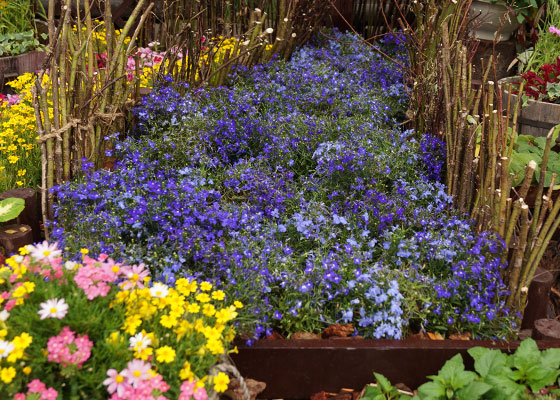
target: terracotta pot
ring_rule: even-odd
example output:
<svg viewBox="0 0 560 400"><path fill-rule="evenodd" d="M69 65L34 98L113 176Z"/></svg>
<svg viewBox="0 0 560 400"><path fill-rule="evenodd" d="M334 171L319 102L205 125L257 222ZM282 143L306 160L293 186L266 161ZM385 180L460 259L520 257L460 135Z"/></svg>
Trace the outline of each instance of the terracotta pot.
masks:
<svg viewBox="0 0 560 400"><path fill-rule="evenodd" d="M527 107L522 107L518 119L518 133L538 137L546 137L551 128L560 124L560 104L549 103L530 99ZM502 79L498 83L501 88L504 106L507 104L508 88L508 84L512 82L518 82L521 78L516 76ZM517 102L518 96L511 93L511 105Z"/></svg>
<svg viewBox="0 0 560 400"><path fill-rule="evenodd" d="M470 13L475 19L472 25L474 32L475 38L483 40L491 40L504 41L509 40L513 32L518 28L519 24L516 19L515 15L508 14L508 10L507 6L501 3L493 3L489 0L474 0L470 8Z"/></svg>
<svg viewBox="0 0 560 400"><path fill-rule="evenodd" d="M16 56L0 57L0 72L3 74L4 78L12 78L25 73L30 73L38 71L41 67L46 55L46 53L42 51L32 51Z"/></svg>

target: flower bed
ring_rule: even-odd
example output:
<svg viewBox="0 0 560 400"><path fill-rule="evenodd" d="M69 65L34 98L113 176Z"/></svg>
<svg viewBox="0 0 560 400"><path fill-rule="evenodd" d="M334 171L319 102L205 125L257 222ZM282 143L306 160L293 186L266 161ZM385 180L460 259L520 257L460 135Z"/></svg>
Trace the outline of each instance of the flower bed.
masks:
<svg viewBox="0 0 560 400"><path fill-rule="evenodd" d="M224 392L230 379L222 372L209 375L211 369L227 351L235 334L231 325L242 303L226 301L224 292L214 289L210 283L184 279L178 280L174 289L162 283L147 284L151 281L148 269L143 264L130 266L117 263L103 254L95 259L87 256L88 250L82 249L82 262L64 261L56 244L45 243L20 249L22 254L10 257L0 269L1 310L0 317L0 397L20 399L31 398L56 399L59 393L65 398L112 399L190 399L192 395L197 400L208 399L207 393Z"/></svg>
<svg viewBox="0 0 560 400"><path fill-rule="evenodd" d="M201 90L183 97L174 90L172 82L162 82L135 112L138 122L137 138L115 144L118 161L114 171L87 172L82 180L59 187L53 236L75 254L84 244L99 243L91 250L133 263L146 261L158 280L171 284L183 276L211 280L229 296L247 303L239 317L240 331L254 339L276 331L286 335L299 331L319 332L334 322L353 323L356 335L378 338L401 338L411 330L423 329L446 334L469 331L476 337L504 337L516 326L502 303L505 288L501 279L500 240L488 234L473 235L469 221L450 210L450 201L439 179L444 157L442 144L432 137L417 142L412 131L404 132L396 125L406 102L401 74L386 60L350 35L336 34L336 40L324 41L299 49L288 63L277 61L248 70L238 70L230 87ZM399 37L385 39L384 50L403 60L403 50Z"/></svg>

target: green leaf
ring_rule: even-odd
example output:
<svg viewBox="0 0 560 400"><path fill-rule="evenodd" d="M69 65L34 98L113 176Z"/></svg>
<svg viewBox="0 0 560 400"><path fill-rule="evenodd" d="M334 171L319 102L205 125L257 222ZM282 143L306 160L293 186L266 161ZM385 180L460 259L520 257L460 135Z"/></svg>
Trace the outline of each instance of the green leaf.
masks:
<svg viewBox="0 0 560 400"><path fill-rule="evenodd" d="M513 355L513 364L518 370L524 374L533 366L538 364L540 361L540 352L536 343L532 338L528 338L521 343L516 351Z"/></svg>
<svg viewBox="0 0 560 400"><path fill-rule="evenodd" d="M472 356L475 360L474 367L477 372L484 378L489 375L500 375L504 373L504 369L507 368L506 365L507 359L505 354L498 350L484 349L484 352L478 352L478 357ZM468 352L472 355L470 351Z"/></svg>
<svg viewBox="0 0 560 400"><path fill-rule="evenodd" d="M538 166L542 160L540 156L536 154L530 153L523 153L513 152L511 158L509 166L509 172L515 175L513 183L513 186L518 186L523 180L525 176L525 170L530 161L534 160Z"/></svg>
<svg viewBox="0 0 560 400"><path fill-rule="evenodd" d="M389 393L393 388L393 387L388 379L381 374L377 373L374 372L374 375L377 382L383 393Z"/></svg>
<svg viewBox="0 0 560 400"><path fill-rule="evenodd" d="M558 348L550 348L552 349L548 349L541 352L541 364L546 367L555 369L559 368L560 364L560 349Z"/></svg>
<svg viewBox="0 0 560 400"><path fill-rule="evenodd" d="M472 381L467 386L460 390L456 392L456 398L459 400L478 400L487 392L492 388L489 384L483 382L477 381Z"/></svg>
<svg viewBox="0 0 560 400"><path fill-rule="evenodd" d="M463 360L461 354L457 354L445 363L438 373L438 376L446 382L450 382L453 377L464 370L464 365Z"/></svg>
<svg viewBox="0 0 560 400"><path fill-rule="evenodd" d="M13 219L18 217L25 207L25 200L18 198L7 198L7 199L0 201L0 222L5 222Z"/></svg>
<svg viewBox="0 0 560 400"><path fill-rule="evenodd" d="M546 144L547 138L545 137L535 137L534 140L535 143L537 144L538 148L544 151Z"/></svg>
<svg viewBox="0 0 560 400"><path fill-rule="evenodd" d="M450 382L451 386L454 390L457 390L465 387L475 380L479 376L475 372L469 371L459 371L452 377Z"/></svg>
<svg viewBox="0 0 560 400"><path fill-rule="evenodd" d="M525 391L525 386L517 383L511 379L506 376L489 375L485 381L490 384L492 388L487 395L487 397L492 399L499 400L514 400L521 399L522 395Z"/></svg>
<svg viewBox="0 0 560 400"><path fill-rule="evenodd" d="M437 382L427 382L419 387L418 390L421 399L438 399L445 396L445 390L444 386Z"/></svg>

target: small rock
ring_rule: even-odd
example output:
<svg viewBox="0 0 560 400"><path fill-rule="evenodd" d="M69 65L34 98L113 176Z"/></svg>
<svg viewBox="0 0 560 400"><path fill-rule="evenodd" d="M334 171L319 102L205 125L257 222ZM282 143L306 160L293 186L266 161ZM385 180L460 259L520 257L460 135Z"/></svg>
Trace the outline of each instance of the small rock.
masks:
<svg viewBox="0 0 560 400"><path fill-rule="evenodd" d="M280 340L284 339L282 335L275 331L274 330L271 334L266 337L267 340Z"/></svg>
<svg viewBox="0 0 560 400"><path fill-rule="evenodd" d="M230 382L228 389L224 394L233 400L243 400L243 391L241 387L238 379L233 378ZM251 379L245 379L246 384L250 395L251 400L255 400L258 394L262 393L266 387L266 383L258 381Z"/></svg>
<svg viewBox="0 0 560 400"><path fill-rule="evenodd" d="M321 336L325 339L333 337L347 337L354 332L354 328L352 324L347 324L343 325L337 324L336 325L332 325L326 328L323 332Z"/></svg>
<svg viewBox="0 0 560 400"><path fill-rule="evenodd" d="M290 338L291 339L304 339L308 340L313 339L321 339L321 337L320 335L308 332L297 332L293 334L292 334Z"/></svg>

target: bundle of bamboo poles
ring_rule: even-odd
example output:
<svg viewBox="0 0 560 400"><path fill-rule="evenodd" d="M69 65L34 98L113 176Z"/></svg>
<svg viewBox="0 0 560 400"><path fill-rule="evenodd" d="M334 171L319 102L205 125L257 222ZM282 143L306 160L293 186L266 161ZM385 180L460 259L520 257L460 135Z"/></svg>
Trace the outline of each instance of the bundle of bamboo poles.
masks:
<svg viewBox="0 0 560 400"><path fill-rule="evenodd" d="M531 161L526 167L524 180L519 188L512 188L513 174L508 173L511 157L517 135L517 118L520 108L520 95L516 104L511 104L509 87L507 99L502 99L502 93L488 77L495 67L493 58L483 69L482 85L476 90L472 84L472 56L475 48L468 37L467 18L471 0L446 0L438 6L431 0L412 2L417 25L415 29L402 23L409 40L411 91L411 116L418 134L439 134L445 139L447 147L446 181L448 192L453 198L454 207L461 212L470 214L474 221L476 232L494 232L504 239L502 259L509 264L503 276L510 293L506 300L507 308L523 314L529 285L553 235L560 225L560 201L551 200L555 177L545 193L544 183L549 155L554 139L560 130L560 125L549 131L541 164L535 204L531 209L525 202L537 165Z"/></svg>
<svg viewBox="0 0 560 400"><path fill-rule="evenodd" d="M84 17L80 17L80 5L76 6L78 17L73 22L70 13L72 0L64 0L59 24L55 24L55 0L50 0L48 8L49 28L49 46L46 60L35 82L33 94L36 121L42 154L42 206L44 222L53 218L54 195L49 189L74 177L79 170L83 159L87 159L98 167L103 163L106 137L116 132L124 132L127 109L134 94L134 82L128 82L126 67L128 57L135 51L135 40L141 26L152 6L145 10L128 44L124 41L129 35L144 6L145 0L139 1L119 36L115 32L111 17L111 2L107 2L102 22L94 27L89 0L84 0ZM98 65L98 51L94 32L103 30L107 39L105 66Z"/></svg>
<svg viewBox="0 0 560 400"><path fill-rule="evenodd" d="M296 0L275 0L268 2L260 2L260 7L254 7L258 2L249 0L241 1L209 0L199 2L183 1L164 1L159 32L148 32L142 35L164 44L165 49L174 49L165 53L164 67L158 71L159 76L171 74L176 81L187 82L190 87L198 87L204 84L223 85L226 81L229 72L234 65L250 66L269 60L275 55L288 59L296 47L309 39L319 28L331 5L318 0L310 0L303 2ZM221 50L225 39L236 37L234 49ZM218 63L215 57L219 54L224 54ZM146 27L154 27L150 20Z"/></svg>

